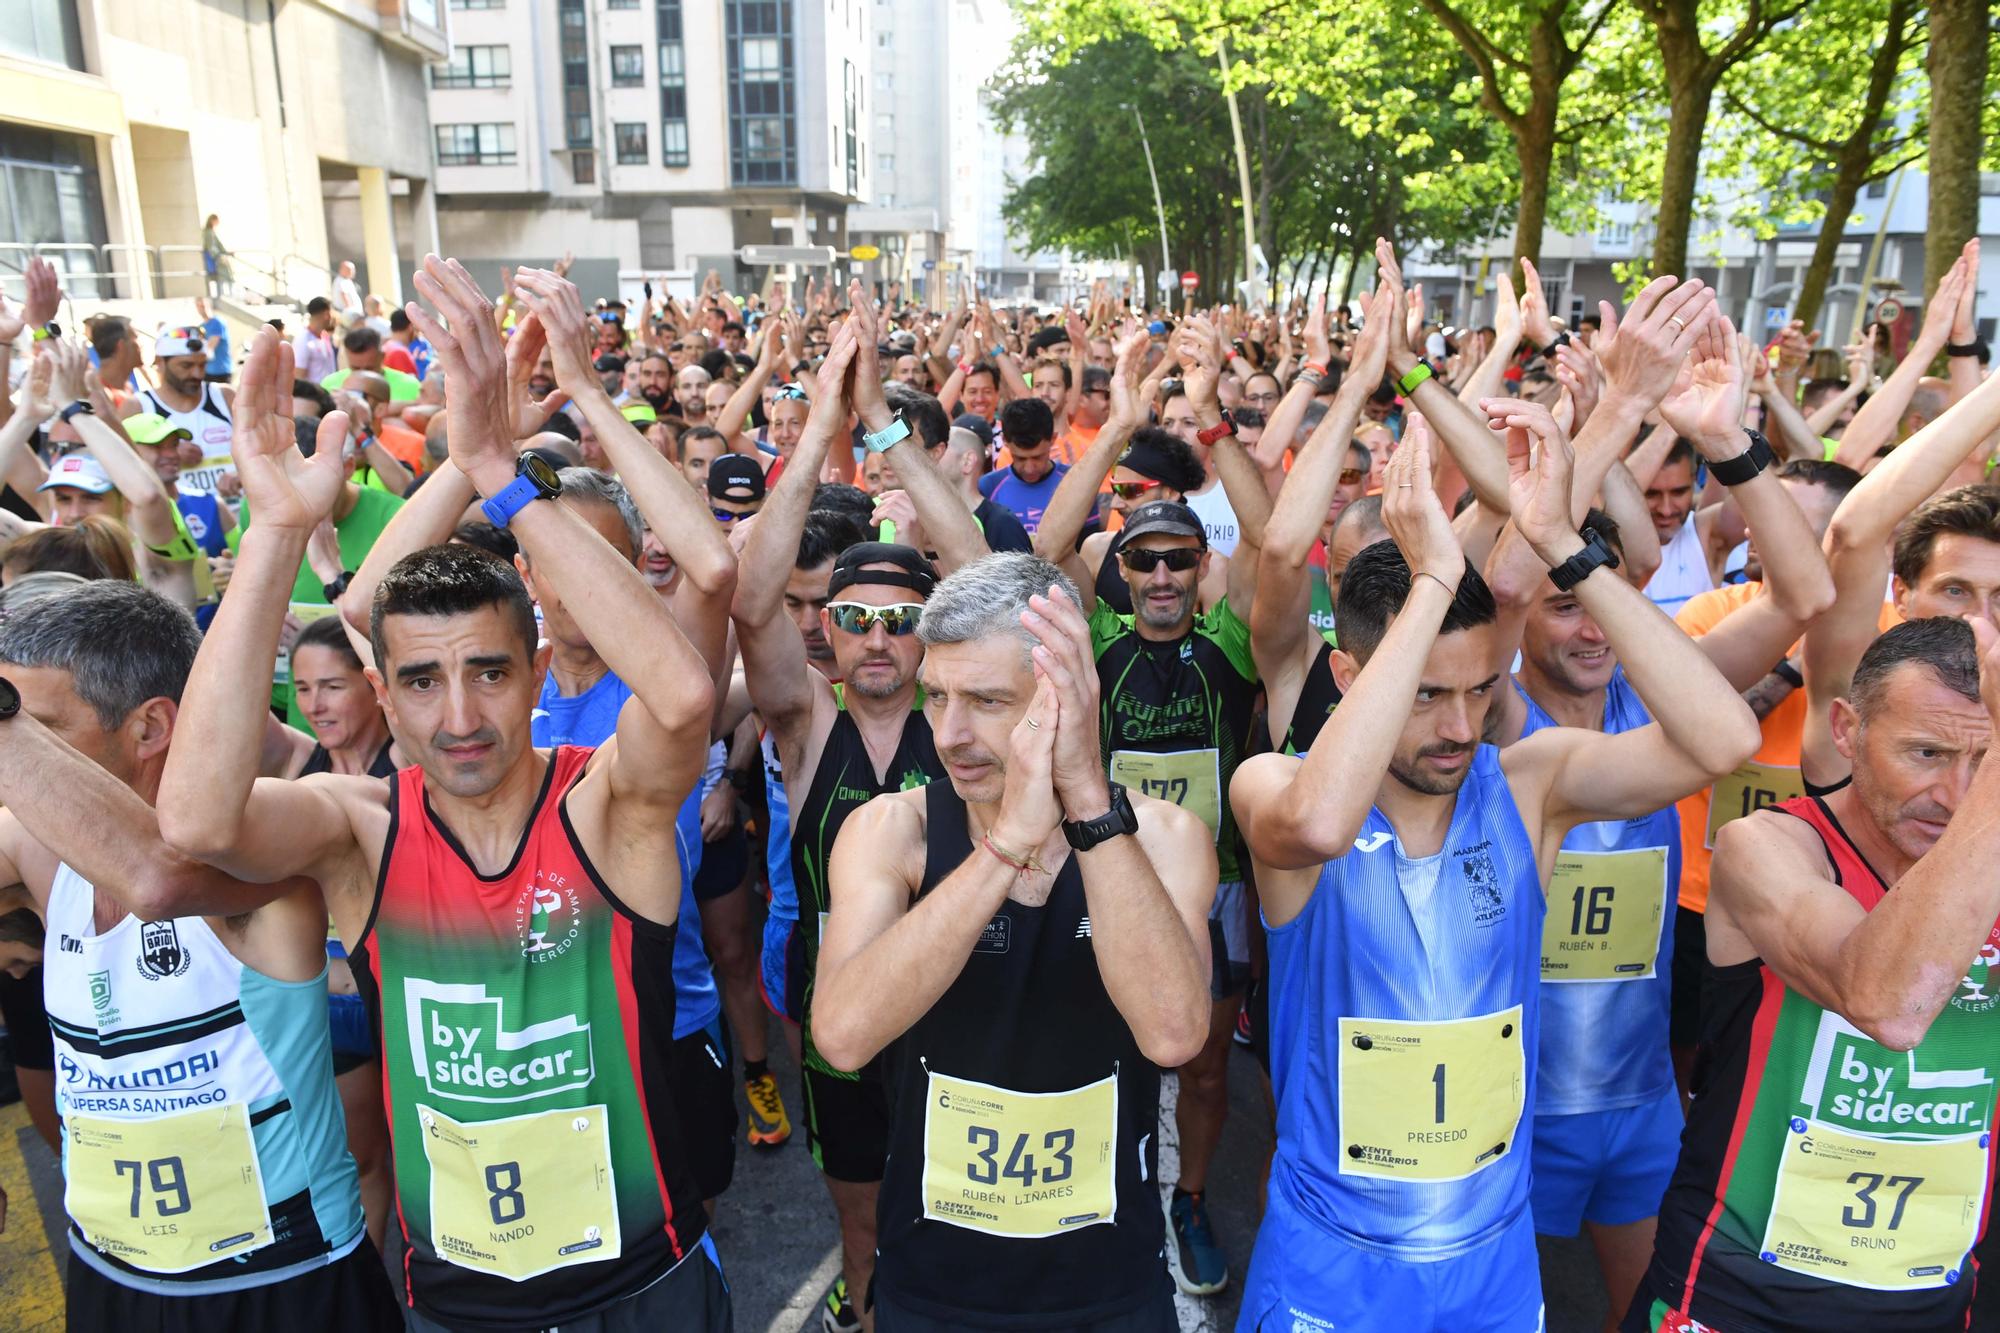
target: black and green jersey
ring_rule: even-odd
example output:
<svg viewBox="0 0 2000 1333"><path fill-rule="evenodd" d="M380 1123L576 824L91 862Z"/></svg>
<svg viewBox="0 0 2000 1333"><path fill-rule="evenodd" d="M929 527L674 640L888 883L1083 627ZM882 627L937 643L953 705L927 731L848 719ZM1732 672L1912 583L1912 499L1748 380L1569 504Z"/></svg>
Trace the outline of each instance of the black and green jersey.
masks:
<svg viewBox="0 0 2000 1333"><path fill-rule="evenodd" d="M856 1075L835 1070L819 1056L812 1042L813 979L830 898L827 874L831 853L840 829L849 815L877 796L923 786L946 775L932 743L930 725L921 711L912 708L886 772L878 776L861 732L845 707L843 688L835 685L838 710L804 799L793 808L790 834L793 875L799 898L799 926L803 943L806 984L802 1021L805 1061L820 1072L848 1078Z"/></svg>
<svg viewBox="0 0 2000 1333"><path fill-rule="evenodd" d="M1189 633L1171 641L1142 639L1131 615L1120 615L1099 601L1090 620L1101 690L1101 742L1113 778L1143 794L1172 801L1200 816L1216 836L1220 877L1224 882L1243 879L1237 831L1227 800L1229 780L1251 746L1258 677L1251 654L1249 629L1224 600L1197 616Z"/></svg>

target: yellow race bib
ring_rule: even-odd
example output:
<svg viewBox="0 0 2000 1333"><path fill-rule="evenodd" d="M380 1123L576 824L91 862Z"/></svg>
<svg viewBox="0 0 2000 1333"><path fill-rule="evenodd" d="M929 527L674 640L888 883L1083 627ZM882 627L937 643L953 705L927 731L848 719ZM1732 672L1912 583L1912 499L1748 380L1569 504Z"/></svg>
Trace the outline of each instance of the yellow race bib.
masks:
<svg viewBox="0 0 2000 1333"><path fill-rule="evenodd" d="M1446 1181L1468 1177L1491 1166L1509 1152L1525 1105L1525 1065L1520 1005L1476 1018L1430 1022L1341 1017L1340 1021L1339 1090L1341 1173L1412 1181Z"/></svg>
<svg viewBox="0 0 2000 1333"><path fill-rule="evenodd" d="M1858 1135L1817 1122L1794 1118L1785 1137L1770 1218L1762 1245L1762 1259L1779 1267L1850 1286L1882 1290L1936 1289L1960 1267L1975 1239L1989 1174L1980 1133L1917 1142Z"/></svg>
<svg viewBox="0 0 2000 1333"><path fill-rule="evenodd" d="M1717 831L1724 825L1760 809L1804 795L1803 779L1798 767L1746 761L1733 772L1718 779L1712 786L1703 846L1712 848Z"/></svg>
<svg viewBox="0 0 2000 1333"><path fill-rule="evenodd" d="M459 1266L519 1281L566 1266L617 1258L621 1252L621 1236L610 1152L607 1108L602 1104L555 1110L497 1120L462 1123L420 1103L419 1116L431 1179L431 1238L437 1256Z"/></svg>
<svg viewBox="0 0 2000 1333"><path fill-rule="evenodd" d="M1541 980L1554 982L1629 981L1654 977L1666 899L1668 848L1655 847L1615 852L1559 851L1550 880L1541 953Z"/></svg>
<svg viewBox="0 0 2000 1333"><path fill-rule="evenodd" d="M246 1104L233 1102L145 1120L114 1120L73 1113L66 1117L66 1210L93 1247L134 1267L155 1273L180 1273L254 1252L273 1242L272 1230Z"/></svg>
<svg viewBox="0 0 2000 1333"><path fill-rule="evenodd" d="M1221 811L1218 750L1214 748L1162 753L1121 750L1113 752L1110 763L1110 778L1144 795L1173 803L1201 818L1214 835L1220 828Z"/></svg>
<svg viewBox="0 0 2000 1333"><path fill-rule="evenodd" d="M924 1217L992 1235L1019 1238L1045 1237L1114 1221L1118 1093L1115 1075L1064 1093L1026 1093L928 1072L922 1193Z"/></svg>

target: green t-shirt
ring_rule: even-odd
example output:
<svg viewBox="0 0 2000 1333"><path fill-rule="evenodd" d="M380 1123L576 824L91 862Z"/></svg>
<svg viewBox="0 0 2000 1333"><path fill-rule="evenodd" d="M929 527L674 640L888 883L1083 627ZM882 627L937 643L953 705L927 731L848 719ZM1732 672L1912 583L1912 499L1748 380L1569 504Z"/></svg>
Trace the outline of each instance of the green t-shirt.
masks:
<svg viewBox="0 0 2000 1333"><path fill-rule="evenodd" d="M404 500L385 491L358 487L354 507L334 524L342 556L343 568L351 572L358 568ZM323 583L307 563L301 563L288 608L296 618L307 622L333 612L323 592ZM273 708L281 708L289 725L310 734L310 728L299 709L291 682L289 654L281 653L275 665L271 695ZM253 521L247 501L242 508L239 528L227 538L232 552L240 547L242 533Z"/></svg>
<svg viewBox="0 0 2000 1333"><path fill-rule="evenodd" d="M1100 741L1114 779L1143 794L1173 801L1201 817L1216 835L1220 879L1232 882L1243 878L1236 826L1227 802L1228 782L1251 746L1258 686L1248 627L1224 599L1196 617L1188 635L1169 641L1146 640L1135 631L1133 615L1119 615L1100 599L1089 619L1101 693Z"/></svg>
<svg viewBox="0 0 2000 1333"><path fill-rule="evenodd" d="M392 402L413 402L418 400L421 390L421 382L415 377L403 371L384 366L374 372L383 376L389 387ZM331 392L342 388L351 372L346 368L327 376L320 381L320 386Z"/></svg>

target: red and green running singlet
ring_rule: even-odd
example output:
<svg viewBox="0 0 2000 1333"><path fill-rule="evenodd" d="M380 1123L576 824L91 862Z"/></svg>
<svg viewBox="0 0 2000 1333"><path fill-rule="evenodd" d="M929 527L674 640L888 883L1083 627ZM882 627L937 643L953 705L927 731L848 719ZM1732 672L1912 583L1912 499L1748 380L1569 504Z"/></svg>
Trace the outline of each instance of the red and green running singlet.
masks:
<svg viewBox="0 0 2000 1333"><path fill-rule="evenodd" d="M397 774L374 912L353 958L355 975L379 1024L408 1304L439 1323L542 1326L563 1323L648 1285L701 1238L705 1221L666 1081L674 1021L673 953L676 929L638 918L605 887L569 826L562 800L583 772L592 750L565 746L551 752L547 778L511 865L494 877L481 876L430 808L418 767Z"/></svg>
<svg viewBox="0 0 2000 1333"><path fill-rule="evenodd" d="M1966 1327L1977 1270L1971 1254L1984 1229L1993 1161L1995 1081L2000 1065L2000 925L1995 926L1952 997L1913 1051L1891 1050L1789 987L1759 959L1712 969L1704 994L1704 1031L1680 1162L1660 1211L1651 1285L1664 1327L1932 1330ZM1823 800L1802 796L1774 807L1811 825L1826 846L1838 883L1865 909L1874 910L1886 891Z"/></svg>

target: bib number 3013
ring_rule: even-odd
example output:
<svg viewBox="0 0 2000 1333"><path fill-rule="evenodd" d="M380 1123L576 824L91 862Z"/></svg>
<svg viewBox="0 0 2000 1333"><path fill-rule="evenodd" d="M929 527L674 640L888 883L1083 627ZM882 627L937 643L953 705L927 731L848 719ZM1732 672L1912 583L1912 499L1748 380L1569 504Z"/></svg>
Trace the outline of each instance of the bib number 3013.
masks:
<svg viewBox="0 0 2000 1333"><path fill-rule="evenodd" d="M1028 1093L929 1072L926 1096L925 1157L922 1191L925 1217L993 1235L1020 1238L1045 1237L1114 1221L1117 1120L1116 1074L1068 1092Z"/></svg>
<svg viewBox="0 0 2000 1333"><path fill-rule="evenodd" d="M598 1104L496 1120L462 1123L428 1106L419 1105L419 1121L430 1171L431 1241L439 1258L463 1267L518 1281L567 1266L616 1258L621 1252L621 1237L609 1146L607 1107Z"/></svg>
<svg viewBox="0 0 2000 1333"><path fill-rule="evenodd" d="M1339 1088L1340 1173L1414 1181L1445 1181L1468 1177L1491 1166L1511 1150L1525 1100L1525 1064L1520 1005L1475 1018L1427 1022L1344 1017L1340 1019Z"/></svg>
<svg viewBox="0 0 2000 1333"><path fill-rule="evenodd" d="M1988 1170L1983 1132L1915 1142L1855 1134L1818 1122L1795 1117L1785 1133L1772 1209L1760 1253L1766 1263L1842 1284L1881 1290L1934 1289L1959 1280L1983 1209Z"/></svg>
<svg viewBox="0 0 2000 1333"><path fill-rule="evenodd" d="M65 1120L67 1147L66 1210L92 1246L141 1270L175 1274L251 1253L271 1243L273 1236L246 1105L240 1102L200 1108L152 1120L127 1122L71 1113Z"/></svg>

